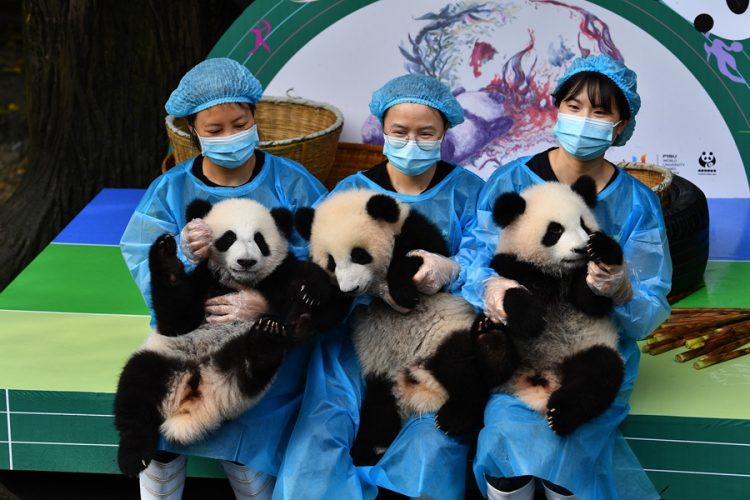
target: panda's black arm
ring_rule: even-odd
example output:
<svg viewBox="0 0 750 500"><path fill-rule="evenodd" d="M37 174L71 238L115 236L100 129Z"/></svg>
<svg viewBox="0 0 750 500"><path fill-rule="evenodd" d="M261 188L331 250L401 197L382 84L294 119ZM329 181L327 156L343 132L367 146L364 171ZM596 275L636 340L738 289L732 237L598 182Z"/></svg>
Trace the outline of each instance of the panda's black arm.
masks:
<svg viewBox="0 0 750 500"><path fill-rule="evenodd" d="M417 256L407 256L408 252L419 249L449 257L448 245L437 227L422 214L412 209L404 222L401 232L394 240L394 248L391 261L387 271L387 280L389 292L395 303L407 309L411 309L416 306L419 300L419 293L412 279L414 275L422 264L422 258Z"/></svg>
<svg viewBox="0 0 750 500"><path fill-rule="evenodd" d="M500 276L514 280L525 287L530 291L537 293L541 291L549 291L555 287L556 280L552 277L547 275L536 266L532 264L518 260L517 257L511 254L500 253L494 256L490 263L490 267Z"/></svg>
<svg viewBox="0 0 750 500"><path fill-rule="evenodd" d="M610 298L598 295L593 292L586 281L587 272L585 267L573 275L570 287L569 300L576 308L589 315L596 317L602 317L607 315L612 309L613 303Z"/></svg>
<svg viewBox="0 0 750 500"><path fill-rule="evenodd" d="M213 281L205 261L198 265L193 272L187 273L183 264L176 255L176 242L171 235L162 235L150 248L149 263L151 282L152 305L159 333L168 336L175 336L187 333L198 327L204 320L204 305L209 288Z"/></svg>

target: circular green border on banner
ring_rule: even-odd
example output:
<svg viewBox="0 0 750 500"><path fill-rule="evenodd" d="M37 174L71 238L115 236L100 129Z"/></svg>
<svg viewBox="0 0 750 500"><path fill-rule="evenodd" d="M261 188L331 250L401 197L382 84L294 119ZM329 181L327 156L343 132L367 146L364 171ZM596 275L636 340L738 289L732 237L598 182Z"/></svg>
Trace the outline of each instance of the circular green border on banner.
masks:
<svg viewBox="0 0 750 500"><path fill-rule="evenodd" d="M265 87L298 51L317 35L339 20L378 0L257 0L244 11L215 45L208 57L230 57L246 65ZM617 14L642 29L668 49L695 77L711 98L728 126L742 159L747 178L750 182L750 91L750 86L736 83L723 76L706 55L704 45L707 39L687 21L661 2L632 0L589 0L590 2ZM745 58L737 61L739 74L750 75L750 56L744 51Z"/></svg>

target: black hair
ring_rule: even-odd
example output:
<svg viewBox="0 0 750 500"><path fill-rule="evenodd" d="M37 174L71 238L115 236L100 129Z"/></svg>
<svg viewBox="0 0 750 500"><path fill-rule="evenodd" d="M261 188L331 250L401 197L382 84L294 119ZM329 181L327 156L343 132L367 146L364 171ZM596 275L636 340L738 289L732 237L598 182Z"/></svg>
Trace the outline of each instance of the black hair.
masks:
<svg viewBox="0 0 750 500"><path fill-rule="evenodd" d="M630 107L627 100L621 89L609 78L601 73L590 71L585 71L576 74L567 79L552 96L555 107L559 108L560 104L564 101L576 97L585 87L589 100L594 107L600 107L608 113L611 113L611 105L613 98L621 119L631 119Z"/></svg>
<svg viewBox="0 0 750 500"><path fill-rule="evenodd" d="M188 129L188 133L190 134L193 145L200 151L201 149L200 142L196 133L195 132L195 123L198 112L196 112L184 118L189 126ZM249 109L254 117L256 110L256 105L244 102L236 102L231 104L236 104L246 109Z"/></svg>

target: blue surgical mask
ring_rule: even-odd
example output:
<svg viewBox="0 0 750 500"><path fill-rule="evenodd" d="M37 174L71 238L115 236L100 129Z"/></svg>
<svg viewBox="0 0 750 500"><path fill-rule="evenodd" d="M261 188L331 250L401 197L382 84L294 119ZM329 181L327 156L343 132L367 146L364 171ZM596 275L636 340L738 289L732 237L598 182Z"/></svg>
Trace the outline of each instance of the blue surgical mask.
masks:
<svg viewBox="0 0 750 500"><path fill-rule="evenodd" d="M410 176L416 176L425 172L438 161L441 159L441 146L442 140L432 141L415 141L392 137L384 134L384 143L383 152L392 166L405 175Z"/></svg>
<svg viewBox="0 0 750 500"><path fill-rule="evenodd" d="M246 163L252 156L259 142L259 138L256 124L250 128L238 133L227 136L213 137L207 137L197 136L201 145L203 155L219 166L229 169L234 169L239 167Z"/></svg>
<svg viewBox="0 0 750 500"><path fill-rule="evenodd" d="M554 128L554 133L560 144L569 154L580 160L590 160L604 154L607 149L613 144L614 127L621 122L612 123L608 121L582 117L558 112L557 122Z"/></svg>

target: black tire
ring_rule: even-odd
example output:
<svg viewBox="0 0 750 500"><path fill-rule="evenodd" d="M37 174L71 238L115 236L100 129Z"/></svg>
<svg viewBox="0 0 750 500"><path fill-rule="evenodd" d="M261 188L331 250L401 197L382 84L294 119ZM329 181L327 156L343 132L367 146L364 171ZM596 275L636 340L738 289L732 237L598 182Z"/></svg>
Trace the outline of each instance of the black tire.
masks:
<svg viewBox="0 0 750 500"><path fill-rule="evenodd" d="M703 276L707 265L709 250L709 214L707 201L703 192L695 185L686 179L674 174L669 191L669 198L668 203L664 210L666 228L673 268L672 288L669 296L675 296L686 291L693 290L703 285Z"/></svg>

